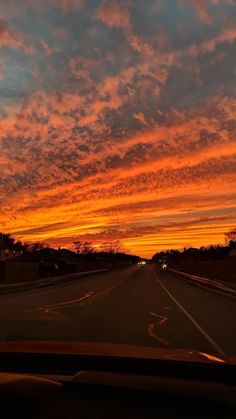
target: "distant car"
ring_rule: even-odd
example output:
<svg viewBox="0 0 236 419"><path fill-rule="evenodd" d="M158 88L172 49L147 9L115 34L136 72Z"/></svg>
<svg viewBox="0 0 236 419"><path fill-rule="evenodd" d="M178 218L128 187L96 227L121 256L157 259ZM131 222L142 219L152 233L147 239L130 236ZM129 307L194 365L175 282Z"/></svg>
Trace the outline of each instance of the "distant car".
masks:
<svg viewBox="0 0 236 419"><path fill-rule="evenodd" d="M166 271L168 267L167 264L168 263L162 263L160 269L160 271Z"/></svg>

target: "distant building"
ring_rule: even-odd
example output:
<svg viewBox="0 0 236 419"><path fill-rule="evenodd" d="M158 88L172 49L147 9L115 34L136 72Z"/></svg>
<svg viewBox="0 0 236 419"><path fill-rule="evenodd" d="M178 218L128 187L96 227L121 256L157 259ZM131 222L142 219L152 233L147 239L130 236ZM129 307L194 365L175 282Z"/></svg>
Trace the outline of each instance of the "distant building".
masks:
<svg viewBox="0 0 236 419"><path fill-rule="evenodd" d="M1 248L0 249L0 261L4 261L14 257L21 256L23 254L23 250L18 249L14 249L5 247Z"/></svg>

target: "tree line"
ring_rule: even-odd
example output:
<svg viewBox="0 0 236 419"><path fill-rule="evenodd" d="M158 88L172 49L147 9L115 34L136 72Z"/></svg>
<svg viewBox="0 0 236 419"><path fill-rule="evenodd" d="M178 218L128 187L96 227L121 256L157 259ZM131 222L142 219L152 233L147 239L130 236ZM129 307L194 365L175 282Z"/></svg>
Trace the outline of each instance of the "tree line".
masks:
<svg viewBox="0 0 236 419"><path fill-rule="evenodd" d="M129 251L123 248L122 243L118 240L112 240L103 242L98 249L92 242L88 241L76 240L78 241L73 242L70 249L62 249L58 247L58 251L66 250L69 252L85 257L104 254L109 255L131 255ZM5 249L20 250L24 253L33 253L42 250L50 250L50 246L47 242L39 241L30 243L15 239L13 235L9 233L0 233L0 249Z"/></svg>
<svg viewBox="0 0 236 419"><path fill-rule="evenodd" d="M21 251L26 252L31 252L39 250L48 246L46 243L42 242L37 242L31 243L27 242L23 242L20 240L15 239L13 235L9 233L2 233L1 231L0 236L0 249L23 250Z"/></svg>
<svg viewBox="0 0 236 419"><path fill-rule="evenodd" d="M224 259L230 255L234 249L236 250L236 228L226 233L225 234L225 245L212 245L205 247L195 248L191 247L189 248L185 248L182 250L172 249L155 253L152 258L153 261L156 262L162 261L163 259L168 260L168 263L173 264L177 264L183 261L191 260L192 261L211 261Z"/></svg>

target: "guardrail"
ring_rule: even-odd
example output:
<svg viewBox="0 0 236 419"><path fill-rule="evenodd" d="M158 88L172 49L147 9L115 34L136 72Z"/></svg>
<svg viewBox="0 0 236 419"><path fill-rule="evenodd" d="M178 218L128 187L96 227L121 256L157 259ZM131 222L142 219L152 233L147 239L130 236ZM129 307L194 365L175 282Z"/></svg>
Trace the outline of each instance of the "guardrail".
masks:
<svg viewBox="0 0 236 419"><path fill-rule="evenodd" d="M182 279L183 279L192 284L198 286L223 294L231 298L232 298L236 299L236 289L234 289L222 283L212 279L206 278L196 275L189 274L178 270L172 269L167 269L171 272Z"/></svg>

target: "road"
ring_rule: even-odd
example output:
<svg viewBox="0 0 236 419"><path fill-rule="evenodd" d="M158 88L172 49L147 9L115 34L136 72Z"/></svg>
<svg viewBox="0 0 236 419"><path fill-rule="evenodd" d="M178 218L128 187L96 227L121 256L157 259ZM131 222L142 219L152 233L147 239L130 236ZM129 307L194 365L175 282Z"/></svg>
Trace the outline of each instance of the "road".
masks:
<svg viewBox="0 0 236 419"><path fill-rule="evenodd" d="M121 270L112 271L80 279L48 288L35 289L30 291L0 296L0 340L58 340L87 341L120 343L168 348L193 349L220 355L236 355L236 301L222 295L191 285L167 272L161 273L152 265L141 267L137 266Z"/></svg>

